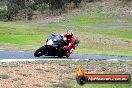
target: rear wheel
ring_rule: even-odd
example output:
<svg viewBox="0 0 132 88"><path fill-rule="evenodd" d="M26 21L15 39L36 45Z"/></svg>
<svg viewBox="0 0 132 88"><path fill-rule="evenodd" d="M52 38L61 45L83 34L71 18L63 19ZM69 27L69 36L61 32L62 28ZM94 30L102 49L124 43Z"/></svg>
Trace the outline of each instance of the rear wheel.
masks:
<svg viewBox="0 0 132 88"><path fill-rule="evenodd" d="M46 49L45 50L45 46L43 46L41 47L35 51L34 55L35 57L39 57L45 54L46 53L44 53Z"/></svg>

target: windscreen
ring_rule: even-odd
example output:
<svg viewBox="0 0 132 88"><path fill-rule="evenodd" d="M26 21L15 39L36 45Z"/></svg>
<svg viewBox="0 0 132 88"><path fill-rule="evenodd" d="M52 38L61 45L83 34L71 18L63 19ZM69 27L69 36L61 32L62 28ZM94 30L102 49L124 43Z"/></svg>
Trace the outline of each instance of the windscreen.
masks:
<svg viewBox="0 0 132 88"><path fill-rule="evenodd" d="M61 42L62 40L61 36L60 35L56 35L52 34L52 35L48 37L48 40L50 40L50 39L55 42Z"/></svg>

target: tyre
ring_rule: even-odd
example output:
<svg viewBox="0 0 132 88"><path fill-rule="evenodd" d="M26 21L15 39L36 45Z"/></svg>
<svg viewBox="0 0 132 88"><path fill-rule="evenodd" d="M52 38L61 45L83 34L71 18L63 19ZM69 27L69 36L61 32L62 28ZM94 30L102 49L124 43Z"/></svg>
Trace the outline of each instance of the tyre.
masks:
<svg viewBox="0 0 132 88"><path fill-rule="evenodd" d="M43 55L44 55L45 49L46 51L45 46L43 46L41 47L35 51L34 55L35 57L39 57Z"/></svg>

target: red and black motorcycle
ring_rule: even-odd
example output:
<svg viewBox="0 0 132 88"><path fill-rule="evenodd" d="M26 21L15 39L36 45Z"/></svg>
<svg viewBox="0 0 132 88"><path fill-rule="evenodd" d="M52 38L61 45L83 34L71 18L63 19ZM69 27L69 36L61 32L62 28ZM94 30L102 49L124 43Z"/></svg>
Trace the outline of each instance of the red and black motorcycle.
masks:
<svg viewBox="0 0 132 88"><path fill-rule="evenodd" d="M49 36L46 42L46 45L43 46L36 50L34 54L35 57L39 57L44 55L47 56L56 56L61 57L66 56L67 58L70 57L65 54L68 52L70 52L64 49L65 41L64 41L62 36L61 35L53 34L50 36ZM78 46L80 41L79 41L77 38L74 46L77 47ZM71 51L70 54L72 53Z"/></svg>

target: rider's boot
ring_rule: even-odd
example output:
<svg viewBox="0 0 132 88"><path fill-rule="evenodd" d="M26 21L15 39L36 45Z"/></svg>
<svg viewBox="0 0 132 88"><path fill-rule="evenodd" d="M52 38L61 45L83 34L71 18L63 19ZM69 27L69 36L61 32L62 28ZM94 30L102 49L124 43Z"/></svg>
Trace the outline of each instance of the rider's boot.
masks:
<svg viewBox="0 0 132 88"><path fill-rule="evenodd" d="M68 52L64 55L68 58L70 55L70 53Z"/></svg>

